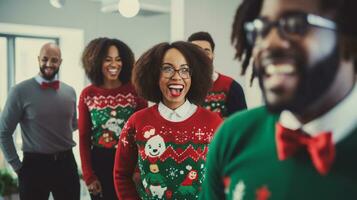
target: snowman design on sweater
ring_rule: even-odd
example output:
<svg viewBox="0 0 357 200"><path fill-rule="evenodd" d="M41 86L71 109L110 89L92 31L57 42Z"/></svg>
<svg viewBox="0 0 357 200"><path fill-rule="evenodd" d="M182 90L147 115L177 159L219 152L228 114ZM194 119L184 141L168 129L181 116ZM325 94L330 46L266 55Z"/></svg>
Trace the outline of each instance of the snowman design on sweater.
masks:
<svg viewBox="0 0 357 200"><path fill-rule="evenodd" d="M145 154L150 158L156 158L162 155L163 153L166 149L164 139L159 135L155 135L155 129L152 128L144 133L144 137L148 140L145 145Z"/></svg>
<svg viewBox="0 0 357 200"><path fill-rule="evenodd" d="M98 136L98 144L101 145L106 148L111 148L117 145L117 139L119 136L122 129L121 128L124 124L124 120L119 118L117 118L117 112L114 110L113 109L110 113L110 117L108 119L105 123L101 125L102 130L102 134Z"/></svg>
<svg viewBox="0 0 357 200"><path fill-rule="evenodd" d="M156 200L197 200L201 187L204 178L206 157L208 150L208 145L213 137L215 130L221 121L218 115L208 111L202 107L198 107L197 111L187 120L180 122L173 122L165 120L158 111L158 106L156 105L140 111L132 115L124 127L120 136L120 142L118 146L116 157L117 162L114 179L119 194L135 199ZM134 182L130 177L122 178L117 178L132 172L137 166L140 173L140 181ZM128 188L123 185L127 185L134 192L128 193ZM131 163L126 163L127 159Z"/></svg>
<svg viewBox="0 0 357 200"><path fill-rule="evenodd" d="M188 148L177 151L173 149L173 144L169 144L165 143L164 136L158 134L154 127L150 126L146 126L141 131L145 142L141 151L142 158L139 166L141 173L142 184L148 199L174 199L178 198L188 199L197 198L199 190L198 186L203 180L199 180L199 176L203 176L202 170L204 167L204 163L200 164L199 170L195 170L190 164L180 165L179 163L184 162L190 156L193 160L189 162L196 163L195 156L199 156L200 157L194 149L192 145L186 146ZM167 166L166 162L173 163ZM207 150L202 150L202 154ZM197 131L201 133L202 129ZM173 198L173 195L177 197Z"/></svg>
<svg viewBox="0 0 357 200"><path fill-rule="evenodd" d="M92 91L87 92L82 96L83 102L87 108L90 116L91 124L90 136L93 145L100 147L109 148L116 148L120 134L124 125L127 120L134 112L137 108L137 101L135 96L131 93L127 94L120 94L122 93L108 95L98 94Z"/></svg>
<svg viewBox="0 0 357 200"><path fill-rule="evenodd" d="M111 117L102 125L102 128L105 129L109 130L114 133L117 137L119 136L121 131L121 127L123 126L124 120L119 118L116 118L116 111L112 111L111 113Z"/></svg>
<svg viewBox="0 0 357 200"><path fill-rule="evenodd" d="M144 187L146 188L146 192L152 196L153 197L162 198L164 194L167 189L165 178L160 174L160 172L159 168L157 164L150 164L149 169L150 172L146 175L142 182ZM145 131L144 134L144 138L148 139L145 145L145 154L147 155L150 162L154 162L156 161L158 157L162 155L166 148L164 140L160 135L155 135L155 129L150 127L147 128L150 130Z"/></svg>

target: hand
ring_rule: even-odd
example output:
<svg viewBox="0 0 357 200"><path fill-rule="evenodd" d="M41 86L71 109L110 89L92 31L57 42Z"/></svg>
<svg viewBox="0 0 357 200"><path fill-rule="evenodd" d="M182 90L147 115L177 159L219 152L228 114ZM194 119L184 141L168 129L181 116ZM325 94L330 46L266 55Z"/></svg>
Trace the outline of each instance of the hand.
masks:
<svg viewBox="0 0 357 200"><path fill-rule="evenodd" d="M94 181L88 185L87 186L89 193L91 193L93 195L97 195L102 193L102 189L101 184L99 181L100 180L96 180Z"/></svg>

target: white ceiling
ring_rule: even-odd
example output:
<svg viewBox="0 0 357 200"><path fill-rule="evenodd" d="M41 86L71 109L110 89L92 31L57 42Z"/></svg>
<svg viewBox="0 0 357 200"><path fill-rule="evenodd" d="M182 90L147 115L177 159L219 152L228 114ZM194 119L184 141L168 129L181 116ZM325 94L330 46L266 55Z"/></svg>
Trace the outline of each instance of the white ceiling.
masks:
<svg viewBox="0 0 357 200"><path fill-rule="evenodd" d="M138 14L138 15L143 16L150 16L162 14L169 14L170 12L171 1L169 0L139 0L140 6L140 10ZM92 1L99 2L101 5L101 11L106 13L117 12L118 4L119 0L90 0Z"/></svg>

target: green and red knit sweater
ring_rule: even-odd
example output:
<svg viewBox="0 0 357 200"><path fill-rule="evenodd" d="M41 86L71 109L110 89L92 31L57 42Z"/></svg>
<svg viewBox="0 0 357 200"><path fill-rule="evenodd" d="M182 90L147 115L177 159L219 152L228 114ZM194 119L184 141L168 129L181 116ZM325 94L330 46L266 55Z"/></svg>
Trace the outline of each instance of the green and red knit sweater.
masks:
<svg viewBox="0 0 357 200"><path fill-rule="evenodd" d="M78 126L80 137L80 153L82 165L83 177L86 183L89 184L96 179L96 177L93 171L91 163L90 150L92 146L107 148L116 148L121 131L128 118L136 111L141 109L147 107L147 102L137 96L136 92L131 84L126 84L114 89L105 89L90 85L83 90L80 96L78 108L79 108L79 113Z"/></svg>
<svg viewBox="0 0 357 200"><path fill-rule="evenodd" d="M129 200L136 199L198 199L198 197L204 177L206 155L208 150L208 146L213 136L215 130L222 120L218 115L202 108L198 107L196 112L189 118L181 122L171 122L165 119L159 114L157 104L155 106L142 110L132 115L125 126L121 135L116 154L114 170L115 187L119 199ZM137 165L140 172L140 181L136 186L132 179L132 175Z"/></svg>
<svg viewBox="0 0 357 200"><path fill-rule="evenodd" d="M209 91L204 103L204 107L209 110L217 113L223 118L227 117L237 111L243 110L247 108L245 97L242 87L235 81L231 78L222 74L218 73L218 78L214 82L212 87Z"/></svg>
<svg viewBox="0 0 357 200"><path fill-rule="evenodd" d="M357 199L357 156L355 155L357 151L357 125L348 137L336 144L336 157L331 169L326 176L321 175L315 168L311 161L309 154L305 150L283 161L278 160L275 138L275 126L278 120L279 116L270 114L265 107L259 108L239 113L227 119L216 133L215 137L210 146L210 151L207 160L207 166L206 177L200 199L205 200L300 200L315 200L320 199L327 200L350 199Z"/></svg>

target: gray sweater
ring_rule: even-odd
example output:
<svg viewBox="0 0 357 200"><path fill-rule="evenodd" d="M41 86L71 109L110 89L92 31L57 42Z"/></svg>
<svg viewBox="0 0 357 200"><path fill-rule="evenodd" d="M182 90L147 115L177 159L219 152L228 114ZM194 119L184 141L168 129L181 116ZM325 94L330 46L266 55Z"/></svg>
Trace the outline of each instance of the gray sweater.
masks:
<svg viewBox="0 0 357 200"><path fill-rule="evenodd" d="M0 121L0 146L6 159L16 172L21 166L21 162L16 151L12 135L18 123L20 123L23 143L22 150L25 152L31 152L48 154L71 149L75 144L72 137L72 132L77 129L76 108L76 95L74 89L61 81L60 87L57 91L53 89L41 89L39 84L33 77L16 85L10 91L4 109L1 114Z"/></svg>

